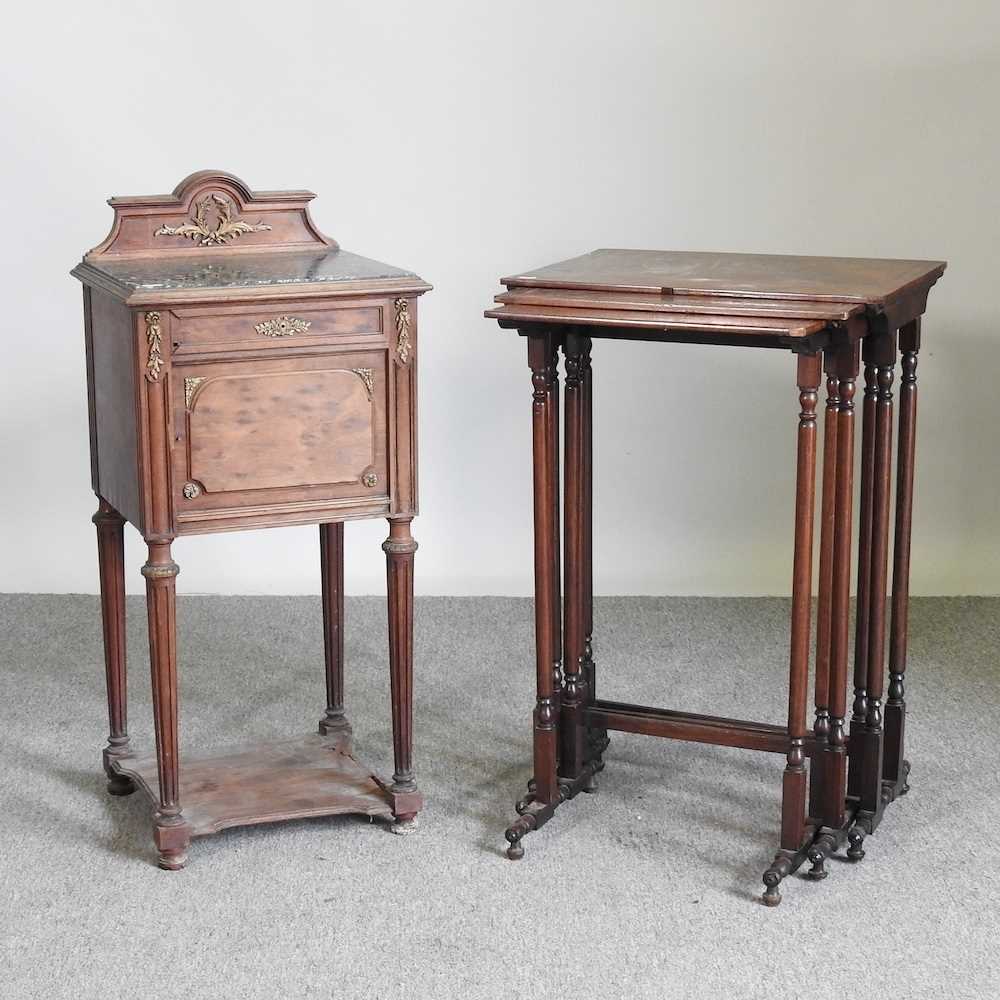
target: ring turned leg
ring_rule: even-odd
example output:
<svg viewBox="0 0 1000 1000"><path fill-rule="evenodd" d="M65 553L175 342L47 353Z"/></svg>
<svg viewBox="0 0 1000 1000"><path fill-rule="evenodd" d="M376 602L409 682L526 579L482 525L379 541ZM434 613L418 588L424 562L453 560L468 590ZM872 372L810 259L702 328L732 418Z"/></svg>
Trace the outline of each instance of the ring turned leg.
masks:
<svg viewBox="0 0 1000 1000"><path fill-rule="evenodd" d="M584 593L583 605L584 637L582 666L586 684L587 702L592 704L596 698L596 668L593 656L593 407L593 376L589 343L588 349L581 354L582 435L581 472L583 483L582 568ZM587 733L587 756L594 766L582 790L591 793L597 790L596 775L604 768L603 755L610 742L606 729L590 729Z"/></svg>
<svg viewBox="0 0 1000 1000"><path fill-rule="evenodd" d="M107 790L111 795L121 796L131 794L136 789L132 779L113 770L112 763L129 755L130 744L127 728L127 663L126 656L123 518L109 503L99 497L99 509L92 518L97 529L100 584L109 722L109 738L102 754L104 769L108 778Z"/></svg>
<svg viewBox="0 0 1000 1000"><path fill-rule="evenodd" d="M797 464L788 709L789 748L783 779L781 837L779 853L764 875L765 890L762 898L765 905L774 906L780 903L779 883L800 861L806 835L806 814L807 776L805 747L808 683L811 589L815 491L816 427L817 390L822 377L820 355L801 355L798 359L798 378L800 409L797 440Z"/></svg>
<svg viewBox="0 0 1000 1000"><path fill-rule="evenodd" d="M392 808L396 821L392 827L394 833L406 833L414 829L416 816L423 804L423 798L417 787L413 771L412 750L413 571L414 557L417 545L410 532L411 517L389 520L390 535L382 546L387 558L389 652L395 775L391 786Z"/></svg>
<svg viewBox="0 0 1000 1000"><path fill-rule="evenodd" d="M560 749L559 776L573 783L580 777L587 759L586 732L584 709L588 698L586 668L584 657L586 632L585 609L586 592L585 549L585 516L586 496L584 463L585 429L583 374L585 356L589 354L590 344L589 338L569 333L564 347L566 368L565 393L565 460L564 464L565 494L564 510L565 530L564 687L560 715Z"/></svg>
<svg viewBox="0 0 1000 1000"><path fill-rule="evenodd" d="M862 443L860 469L860 497L854 675L854 695L850 728L851 751L849 755L848 795L854 799L859 799L862 779L863 753L858 750L863 746L868 714L868 677L870 618L870 595L872 551L873 492L876 412L878 391L876 366L867 356L864 371L865 386L862 413Z"/></svg>
<svg viewBox="0 0 1000 1000"><path fill-rule="evenodd" d="M555 601L556 589L553 577L558 558L558 533L557 529L558 435L553 433L552 423L559 392L556 371L556 339L552 333L528 334L528 361L532 374L533 397L532 404L536 680L537 698L533 716L533 752L534 774L528 796L518 803L519 818L506 830L508 859L517 860L525 854L520 840L546 820L559 800L557 769L558 714L554 681L559 669L553 666L559 612Z"/></svg>
<svg viewBox="0 0 1000 1000"><path fill-rule="evenodd" d="M319 721L319 732L334 739L341 748L350 751L352 731L344 711L344 554L343 549L344 527L342 522L319 525L321 569L321 578L327 705L324 717Z"/></svg>
<svg viewBox="0 0 1000 1000"><path fill-rule="evenodd" d="M885 621L888 559L892 452L891 443L893 412L892 388L896 347L895 332L882 331L865 339L866 361L875 366L877 388L872 463L870 564L870 578L867 590L868 603L867 680L867 711L858 746L852 745L851 754L861 758L861 770L858 788L859 822L870 832L877 824L882 808L882 781L884 742L882 710L885 670Z"/></svg>
<svg viewBox="0 0 1000 1000"><path fill-rule="evenodd" d="M827 398L824 416L824 439L817 613L815 667L815 719L814 723L815 751L810 768L810 817L821 817L824 809L823 789L824 753L828 741L830 724L829 703L829 679L831 644L831 621L832 605L837 453L837 435L839 404L839 380L834 369L832 352L825 356Z"/></svg>
<svg viewBox="0 0 1000 1000"><path fill-rule="evenodd" d="M843 843L846 835L847 745L845 727L849 633L851 549L854 451L854 406L855 384L860 363L859 349L857 343L847 343L832 350L832 370L838 377L837 437L834 518L833 563L831 583L831 609L829 695L830 726L826 745L814 758L814 764L823 769L822 788L822 827L807 854L813 866L807 875L817 880L825 876L824 860Z"/></svg>
<svg viewBox="0 0 1000 1000"><path fill-rule="evenodd" d="M899 345L902 356L899 414L895 534L889 652L889 686L885 714L885 744L883 762L884 791L889 801L908 791L909 764L904 758L904 735L906 710L904 684L907 651L910 545L912 517L917 399L917 363L920 344L920 319L903 326L899 333Z"/></svg>
<svg viewBox="0 0 1000 1000"><path fill-rule="evenodd" d="M159 803L154 815L154 839L159 851L158 866L168 870L179 870L186 864L191 831L183 816L179 799L178 712L176 649L176 609L175 580L179 570L170 555L171 540L147 540L149 557L142 570L146 583L151 672L159 786Z"/></svg>

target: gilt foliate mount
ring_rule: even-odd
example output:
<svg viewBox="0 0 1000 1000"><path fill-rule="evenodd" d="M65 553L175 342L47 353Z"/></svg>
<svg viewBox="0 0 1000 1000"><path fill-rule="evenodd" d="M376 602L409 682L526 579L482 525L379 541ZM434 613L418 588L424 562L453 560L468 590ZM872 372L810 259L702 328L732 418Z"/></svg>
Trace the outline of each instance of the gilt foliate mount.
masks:
<svg viewBox="0 0 1000 1000"><path fill-rule="evenodd" d="M234 202L224 194L213 193L196 202L193 221L177 226L163 225L154 232L154 236L180 236L191 240L200 246L222 246L237 239L244 234L272 230L271 226L260 222L253 224L233 218L236 208ZM214 228L210 225L214 214Z"/></svg>

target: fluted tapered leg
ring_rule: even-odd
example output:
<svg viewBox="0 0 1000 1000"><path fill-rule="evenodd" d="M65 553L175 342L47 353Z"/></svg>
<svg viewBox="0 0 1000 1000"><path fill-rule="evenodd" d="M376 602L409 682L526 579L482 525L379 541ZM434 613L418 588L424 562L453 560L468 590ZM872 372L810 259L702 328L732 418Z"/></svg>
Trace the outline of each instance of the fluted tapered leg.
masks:
<svg viewBox="0 0 1000 1000"><path fill-rule="evenodd" d="M382 546L387 559L389 653L394 755L394 777L390 788L393 812L397 821L397 832L404 832L424 803L414 777L412 757L413 731L413 565L417 544L410 534L411 517L389 520L390 535Z"/></svg>
<svg viewBox="0 0 1000 1000"><path fill-rule="evenodd" d="M176 651L176 611L175 580L180 568L171 560L171 541L147 540L149 556L141 571L146 580L147 606L154 720L159 784L159 803L154 815L154 838L159 851L159 867L171 870L181 869L186 862L190 830L182 814L179 793L178 701Z"/></svg>
<svg viewBox="0 0 1000 1000"><path fill-rule="evenodd" d="M918 319L900 329L901 373L899 412L896 504L889 656L889 684L884 723L885 735L883 774L889 796L893 797L908 791L909 764L904 760L904 735L906 710L904 684L907 648L911 526L912 522L917 396L917 363L920 344L920 320Z"/></svg>
<svg viewBox="0 0 1000 1000"><path fill-rule="evenodd" d="M319 722L319 733L334 737L339 745L348 750L351 740L351 728L345 715L344 702L344 554L343 549L344 527L342 522L319 525L322 598L327 705L324 717Z"/></svg>
<svg viewBox="0 0 1000 1000"><path fill-rule="evenodd" d="M99 497L99 509L92 518L97 529L100 584L109 722L108 742L103 751L103 765L108 778L108 792L114 795L128 795L136 789L131 779L114 771L111 763L129 755L130 744L127 728L127 679L123 518L110 504Z"/></svg>

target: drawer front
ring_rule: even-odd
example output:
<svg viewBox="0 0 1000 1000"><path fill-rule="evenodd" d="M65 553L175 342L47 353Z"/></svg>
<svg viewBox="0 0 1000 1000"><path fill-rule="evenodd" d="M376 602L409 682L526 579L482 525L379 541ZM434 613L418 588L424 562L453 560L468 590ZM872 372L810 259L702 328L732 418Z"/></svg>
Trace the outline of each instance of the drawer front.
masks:
<svg viewBox="0 0 1000 1000"><path fill-rule="evenodd" d="M332 306L327 302L322 304L302 302L269 306L231 306L224 309L191 307L175 311L171 323L173 355L181 363L186 356L208 353L261 351L343 346L382 338L384 303L379 300L353 300L342 305Z"/></svg>
<svg viewBox="0 0 1000 1000"><path fill-rule="evenodd" d="M175 511L178 524L254 512L261 515L271 508L308 512L330 504L376 504L387 497L387 357L384 349L323 355L270 357L176 366L173 384L173 458Z"/></svg>

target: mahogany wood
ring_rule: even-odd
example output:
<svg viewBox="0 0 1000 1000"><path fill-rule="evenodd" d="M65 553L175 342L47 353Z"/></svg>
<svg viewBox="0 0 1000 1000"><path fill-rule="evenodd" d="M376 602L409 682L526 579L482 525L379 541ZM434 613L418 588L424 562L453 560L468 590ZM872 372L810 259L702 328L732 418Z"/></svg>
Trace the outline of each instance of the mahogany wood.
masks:
<svg viewBox="0 0 1000 1000"><path fill-rule="evenodd" d="M944 263L605 250L503 280L509 289L485 315L526 337L534 387L535 588L537 700L535 710L534 777L507 834L509 858L523 857L522 837L549 821L559 804L592 787L610 729L786 754L780 848L764 875L764 903L780 903L779 883L809 859L813 878L823 878L825 858L846 844L851 861L864 857L863 837L875 827L859 813L859 795L884 779L883 799L905 789L902 736L915 382L918 319ZM787 726L781 726L598 700L592 654L592 443L590 340L594 338L785 348L798 354L799 416L793 590ZM886 443L891 419L891 332L902 326L904 385L901 407L889 699L883 740L879 735L877 706L881 698L879 630L883 627L889 462ZM846 734L854 452L854 396L862 343L868 337L865 435L862 446L862 500L853 736ZM821 510L814 725L807 731L809 631L815 485L817 393L825 366L827 377ZM558 505L552 501L558 490L556 347L562 342L566 356L564 560L565 584L562 688L558 663ZM870 750L889 743L879 764ZM853 764L850 801L847 794L849 756Z"/></svg>
<svg viewBox="0 0 1000 1000"><path fill-rule="evenodd" d="M860 468L859 530L854 662L854 694L850 727L851 738L857 742L863 738L868 712L868 654L871 569L872 561L873 480L874 476L876 407L878 392L876 365L869 359L866 342L865 351L864 378L865 383L862 416L862 440ZM859 796L862 776L862 756L856 752L849 757L848 794L855 799Z"/></svg>
<svg viewBox="0 0 1000 1000"><path fill-rule="evenodd" d="M423 805L422 794L418 791L413 770L412 749L413 709L412 682L413 635L413 565L417 544L410 534L411 517L389 520L390 535L382 545L387 557L388 601L388 629L394 758L395 767L391 793L393 813L399 823L410 823Z"/></svg>
<svg viewBox="0 0 1000 1000"><path fill-rule="evenodd" d="M124 519L102 498L93 519L97 529L102 615L109 721L109 734L107 746L103 749L103 764L108 777L108 792L114 795L128 795L136 789L131 780L112 769L113 762L129 754L130 748L127 730L127 656L126 643L124 557Z"/></svg>
<svg viewBox="0 0 1000 1000"><path fill-rule="evenodd" d="M563 634L564 646L563 686L560 716L560 777L575 781L580 775L586 760L586 730L581 713L588 699L586 669L584 658L586 635L585 605L586 597L586 580L584 520L586 509L585 471L583 466L585 443L584 386L584 358L590 351L590 340L573 333L567 335L564 346L566 370L565 391L565 532L564 552L566 593Z"/></svg>
<svg viewBox="0 0 1000 1000"><path fill-rule="evenodd" d="M326 671L327 706L324 717L319 721L319 734L335 737L349 750L352 730L345 713L344 698L344 528L342 521L319 525L321 573L321 586L324 634L324 652Z"/></svg>
<svg viewBox="0 0 1000 1000"><path fill-rule="evenodd" d="M833 557L834 549L837 458L837 437L839 404L839 383L833 364L833 353L829 352L824 355L827 397L824 414L824 441L819 556L814 692L815 714L813 731L817 745L825 748L830 733L829 685L832 627ZM810 816L821 816L824 809L822 776L825 758L821 757L810 768Z"/></svg>
<svg viewBox="0 0 1000 1000"><path fill-rule="evenodd" d="M256 744L251 747L208 756L186 755L180 774L180 792L191 837L213 834L229 827L343 813L354 813L391 820L390 798L382 783L347 751L339 739L312 735L302 738ZM113 765L124 779L137 781L149 794L156 795L158 775L155 755L122 758Z"/></svg>
<svg viewBox="0 0 1000 1000"><path fill-rule="evenodd" d="M849 344L837 350L834 362L838 379L837 447L831 614L831 648L829 678L830 724L826 755L824 826L835 830L844 826L846 815L847 744L845 728L850 586L854 453L854 393L860 358L857 344Z"/></svg>
<svg viewBox="0 0 1000 1000"><path fill-rule="evenodd" d="M917 402L917 362L920 345L920 319L916 318L899 330L899 347L902 353L898 435L896 507L889 656L889 686L885 714L885 745L883 763L883 774L890 798L908 791L907 778L910 766L903 758L906 707L904 686L907 646L910 552L913 500Z"/></svg>
<svg viewBox="0 0 1000 1000"><path fill-rule="evenodd" d="M204 171L184 179L172 195L111 200L116 216L110 235L72 271L83 282L93 488L100 499L97 522L111 735L104 753L110 792L124 794L138 782L155 798L154 835L162 868L182 868L191 836L237 823L350 811L392 815L406 827L422 806L412 762L412 519L416 512L416 401L417 297L430 287L411 272L347 253L317 230L308 213L309 192L254 192L230 174ZM179 535L302 523L319 523L327 705L316 740L293 751L276 771L266 750L246 751L186 770L179 755L174 540ZM314 769L332 745L348 751L351 733L343 705L343 520L388 516L390 668L396 773L393 784L376 783L359 797L356 767ZM146 581L156 741L156 777L131 751L126 729L122 520L135 524L147 543Z"/></svg>
<svg viewBox="0 0 1000 1000"><path fill-rule="evenodd" d="M557 342L552 333L528 338L528 360L532 375L533 394L532 415L534 466L535 580L536 683L537 697L534 718L535 785L534 798L543 805L554 803L558 796L556 708L554 701L554 674L552 660L559 623L559 610L554 604L555 584L553 578L558 549L556 534L556 482L558 455L553 438L551 412L558 394L556 371Z"/></svg>

